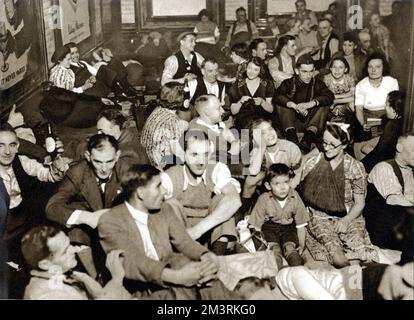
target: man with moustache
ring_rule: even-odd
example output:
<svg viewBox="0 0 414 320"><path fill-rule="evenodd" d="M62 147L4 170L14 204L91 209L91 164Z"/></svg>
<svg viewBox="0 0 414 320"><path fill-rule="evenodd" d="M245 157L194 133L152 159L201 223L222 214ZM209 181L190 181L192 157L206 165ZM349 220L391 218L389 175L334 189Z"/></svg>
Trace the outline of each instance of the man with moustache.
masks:
<svg viewBox="0 0 414 320"><path fill-rule="evenodd" d="M206 133L198 130L189 130L184 138L184 164L174 166L168 169L163 177L163 184L167 192L167 204L179 216L191 238L209 246L213 252L219 255L225 254L228 243L236 238L234 215L241 205L239 194L240 190L240 183L232 178L228 165L212 160L211 154L215 150L214 145L209 139Z"/></svg>

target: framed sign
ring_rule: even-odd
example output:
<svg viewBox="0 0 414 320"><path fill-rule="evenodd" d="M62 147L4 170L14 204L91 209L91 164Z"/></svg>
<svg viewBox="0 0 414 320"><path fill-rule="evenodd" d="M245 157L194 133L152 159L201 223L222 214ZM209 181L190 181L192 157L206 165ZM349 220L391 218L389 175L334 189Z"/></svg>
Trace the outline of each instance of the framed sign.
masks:
<svg viewBox="0 0 414 320"><path fill-rule="evenodd" d="M202 9L206 9L213 13L219 10L219 0L192 0L190 6L188 0L135 0L135 7L139 9L136 10L138 26L138 30L146 30L162 28L193 28L198 21L198 14Z"/></svg>
<svg viewBox="0 0 414 320"><path fill-rule="evenodd" d="M23 100L35 90L37 89L38 85L47 78L47 64L44 43L44 27L43 23L41 2L33 0L4 0L0 2L0 105L8 105L9 101L18 102Z"/></svg>
<svg viewBox="0 0 414 320"><path fill-rule="evenodd" d="M90 37L91 33L89 9L89 5L88 1L82 0L59 0L59 6L60 4L62 42L65 43L71 42L78 43Z"/></svg>

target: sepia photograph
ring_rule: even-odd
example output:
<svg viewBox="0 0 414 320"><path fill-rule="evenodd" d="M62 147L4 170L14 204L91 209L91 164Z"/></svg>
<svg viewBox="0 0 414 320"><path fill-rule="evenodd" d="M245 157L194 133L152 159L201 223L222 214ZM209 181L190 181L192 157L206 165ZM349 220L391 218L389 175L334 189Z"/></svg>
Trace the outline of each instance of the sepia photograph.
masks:
<svg viewBox="0 0 414 320"><path fill-rule="evenodd" d="M0 0L0 302L6 309L11 300L88 300L145 301L152 317L189 318L237 315L261 318L272 301L301 300L340 300L353 301L414 300L414 0ZM174 300L194 302L177 305Z"/></svg>

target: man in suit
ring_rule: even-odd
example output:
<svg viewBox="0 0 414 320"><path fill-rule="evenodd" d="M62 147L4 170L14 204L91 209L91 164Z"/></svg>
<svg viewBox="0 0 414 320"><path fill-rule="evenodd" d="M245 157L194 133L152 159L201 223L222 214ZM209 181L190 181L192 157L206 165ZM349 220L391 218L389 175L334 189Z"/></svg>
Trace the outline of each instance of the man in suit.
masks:
<svg viewBox="0 0 414 320"><path fill-rule="evenodd" d="M119 190L121 178L129 165L129 163L119 159L121 154L119 150L118 143L114 137L104 134L99 134L91 137L84 155L86 159L81 161L69 169L65 178L59 188L56 194L52 196L47 205L46 210L47 217L51 220L57 222L68 229L68 234L72 242L85 245L91 246L94 254L94 258L104 258L100 253L100 248L97 235L95 230L99 219L104 212L111 208L115 199L120 192ZM97 264L99 260L94 260Z"/></svg>
<svg viewBox="0 0 414 320"><path fill-rule="evenodd" d="M98 224L98 230L102 246L105 251L120 250L124 252L124 264L126 279L135 280L133 290L141 289L141 297L149 297L153 299L196 299L199 293L202 299L220 299L231 298L230 292L218 281L211 282L211 286L204 286L204 284L215 279L218 268L217 257L206 248L190 238L179 218L172 212L161 209L166 191L162 185L160 171L151 165L133 165L126 174L121 184L127 201L123 204L115 207L101 217Z"/></svg>

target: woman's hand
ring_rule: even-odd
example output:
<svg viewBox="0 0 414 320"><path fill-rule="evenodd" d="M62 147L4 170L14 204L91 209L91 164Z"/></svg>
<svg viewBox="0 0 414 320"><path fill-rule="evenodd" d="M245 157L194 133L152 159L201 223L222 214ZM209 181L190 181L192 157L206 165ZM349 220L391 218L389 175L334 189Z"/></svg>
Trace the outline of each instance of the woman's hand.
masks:
<svg viewBox="0 0 414 320"><path fill-rule="evenodd" d="M336 223L335 227L335 231L338 233L346 233L347 230L351 221L350 221L348 217L346 216L347 217L340 218Z"/></svg>
<svg viewBox="0 0 414 320"><path fill-rule="evenodd" d="M242 97L239 101L238 103L242 104L247 101L251 99L251 97L247 96L242 96Z"/></svg>
<svg viewBox="0 0 414 320"><path fill-rule="evenodd" d="M260 97L255 97L257 98L253 98L254 101L256 105L261 106L262 106L262 105L265 101L264 99Z"/></svg>

